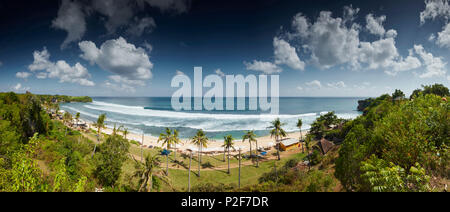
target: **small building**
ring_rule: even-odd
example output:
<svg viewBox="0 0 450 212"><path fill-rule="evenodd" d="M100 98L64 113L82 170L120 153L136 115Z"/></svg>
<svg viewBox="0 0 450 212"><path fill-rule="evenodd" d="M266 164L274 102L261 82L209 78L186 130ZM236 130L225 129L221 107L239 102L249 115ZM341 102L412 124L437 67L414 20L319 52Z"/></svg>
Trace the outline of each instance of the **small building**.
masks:
<svg viewBox="0 0 450 212"><path fill-rule="evenodd" d="M323 138L318 142L317 146L320 151L322 154L323 155L324 155L330 151L335 145L331 142Z"/></svg>
<svg viewBox="0 0 450 212"><path fill-rule="evenodd" d="M301 145L298 139L292 138L282 140L279 144L280 148L280 150L285 151L297 148Z"/></svg>

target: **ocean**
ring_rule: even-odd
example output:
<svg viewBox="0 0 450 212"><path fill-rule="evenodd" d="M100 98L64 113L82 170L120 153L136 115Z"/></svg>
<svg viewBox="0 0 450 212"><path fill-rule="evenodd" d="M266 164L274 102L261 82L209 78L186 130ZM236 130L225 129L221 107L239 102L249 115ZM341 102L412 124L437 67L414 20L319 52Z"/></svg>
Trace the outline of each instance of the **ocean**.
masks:
<svg viewBox="0 0 450 212"><path fill-rule="evenodd" d="M338 117L348 119L352 119L362 114L356 110L359 100L365 98L352 98L348 97L344 98L324 97L280 97L279 102L279 115L272 115L266 112L260 111L252 111L248 110L248 105L249 99L246 97L246 110L238 111L176 111L172 109L170 97L94 97L92 103L67 103L61 104L61 109L72 113L73 114L79 112L82 119L95 122L99 115L103 113L107 113L107 118L106 123L108 127L113 127L114 125L127 127L130 132L149 135L157 137L167 127L178 130L181 138L189 138L193 137L198 129L203 129L211 140L222 140L225 135L231 134L235 138L241 138L245 130L254 130L257 136L264 136L269 134L268 128L273 120L278 117L285 125L282 127L288 132L298 131L296 124L300 117L303 121L302 131L310 128L310 124L319 116L330 111L335 111Z"/></svg>

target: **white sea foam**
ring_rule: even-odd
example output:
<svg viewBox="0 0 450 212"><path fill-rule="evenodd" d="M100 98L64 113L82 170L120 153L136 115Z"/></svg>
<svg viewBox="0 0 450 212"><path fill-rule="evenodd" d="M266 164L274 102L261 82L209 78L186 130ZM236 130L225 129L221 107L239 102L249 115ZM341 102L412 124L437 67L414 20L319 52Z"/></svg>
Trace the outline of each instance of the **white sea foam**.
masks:
<svg viewBox="0 0 450 212"><path fill-rule="evenodd" d="M107 112L108 114L107 122L116 123L126 126L136 132L143 127L158 127L181 128L202 129L208 132L220 132L250 130L266 130L270 123L276 118L280 118L282 122L286 123L284 129L289 132L297 131L296 121L301 118L304 124L302 128L304 130L309 129L312 122L320 115L327 113L326 111L315 113L273 115L269 114L264 114L260 115L254 114L211 114L209 113L183 112L147 109L140 106L130 106L97 101L92 102L94 103L83 104L72 107L67 105L62 107L79 113L95 120L100 113ZM340 118L351 119L355 118L359 114L345 113L335 114Z"/></svg>
<svg viewBox="0 0 450 212"><path fill-rule="evenodd" d="M144 107L130 106L121 105L109 103L95 101L91 104L87 104L83 106L90 109L130 115L143 116L155 117L176 118L189 118L193 119L197 118L220 119L265 119L272 120L276 118L297 118L311 116L316 116L318 113L310 113L290 115L282 114L284 115L262 114L233 114L193 113L172 111L156 110L148 109L144 109Z"/></svg>

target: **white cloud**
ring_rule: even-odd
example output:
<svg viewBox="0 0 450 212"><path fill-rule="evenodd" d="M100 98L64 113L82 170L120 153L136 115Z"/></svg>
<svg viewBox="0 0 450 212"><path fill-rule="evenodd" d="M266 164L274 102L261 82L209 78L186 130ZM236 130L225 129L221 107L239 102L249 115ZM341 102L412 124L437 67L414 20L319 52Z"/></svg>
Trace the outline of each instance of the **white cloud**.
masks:
<svg viewBox="0 0 450 212"><path fill-rule="evenodd" d="M414 49L416 54L418 54L423 61L425 66L425 72L418 76L421 78L441 77L446 75L446 69L445 67L447 63L443 62L442 58L440 57L435 57L430 53L425 51L422 45L414 45Z"/></svg>
<svg viewBox="0 0 450 212"><path fill-rule="evenodd" d="M275 64L279 65L284 64L295 70L301 70L303 71L305 67L305 63L299 59L299 58L296 52L296 51L297 50L284 40L279 38L275 37L273 41L274 49L275 60Z"/></svg>
<svg viewBox="0 0 450 212"><path fill-rule="evenodd" d="M222 72L221 69L217 69L216 71L215 69L215 73L221 77L225 77L225 73Z"/></svg>
<svg viewBox="0 0 450 212"><path fill-rule="evenodd" d="M386 20L386 16L383 15L379 17L374 17L373 14L369 14L366 16L366 20L367 24L366 25L366 29L371 33L375 35L384 36L385 32L386 32L383 26L383 22Z"/></svg>
<svg viewBox="0 0 450 212"><path fill-rule="evenodd" d="M304 87L299 86L296 88L301 91L305 90L302 88Z"/></svg>
<svg viewBox="0 0 450 212"><path fill-rule="evenodd" d="M135 93L136 91L136 89L130 85L110 82L109 80L106 80L103 85L105 87L109 89L111 89L116 92L123 93Z"/></svg>
<svg viewBox="0 0 450 212"><path fill-rule="evenodd" d="M83 53L79 56L92 64L96 64L103 69L113 73L129 80L139 80L143 81L152 78L151 70L153 66L145 50L132 44L127 42L124 38L120 37L117 39L109 40L104 42L98 49L94 42L88 41L79 42L79 47Z"/></svg>
<svg viewBox="0 0 450 212"><path fill-rule="evenodd" d="M359 24L351 24L351 26L347 27L342 18L333 18L331 12L325 11L321 11L316 21L311 24L305 25L302 27L293 27L295 31L293 35L299 35L299 39L304 43L303 47L311 53L311 59L312 63L317 65L318 67L326 69L336 65L350 62L351 63L356 63L356 59L355 55L357 55L359 42ZM294 18L293 24L307 18L298 14Z"/></svg>
<svg viewBox="0 0 450 212"><path fill-rule="evenodd" d="M60 8L59 9L57 18L52 21L52 27L59 29L64 30L68 33L67 36L61 46L61 48L65 48L69 43L80 40L86 31L86 27L85 16L82 9L82 5L75 1L67 0L63 0Z"/></svg>
<svg viewBox="0 0 450 212"><path fill-rule="evenodd" d="M436 44L437 44L441 47L445 47L450 48L450 23L449 23L445 26L444 27L442 32L438 32L438 35L436 40Z"/></svg>
<svg viewBox="0 0 450 212"><path fill-rule="evenodd" d="M115 75L108 77L114 82L122 84L118 87L132 86L145 86L147 80L152 79L152 74L151 70L153 66L146 51L142 48L129 43L124 38L120 37L117 39L109 40L103 43L99 49L92 41L84 41L79 43L79 47L83 53L79 56L92 64L96 64L101 68L114 74Z"/></svg>
<svg viewBox="0 0 450 212"><path fill-rule="evenodd" d="M450 0L425 0L425 10L420 13L420 20L421 24L425 23L427 19L431 19L433 20L437 18L438 17L442 17L446 20L450 20Z"/></svg>
<svg viewBox="0 0 450 212"><path fill-rule="evenodd" d="M22 85L23 84L19 83L15 85L12 89L16 91L17 92L25 91L29 91L30 89L30 87L22 87Z"/></svg>
<svg viewBox="0 0 450 212"><path fill-rule="evenodd" d="M270 62L267 62L254 60L252 63L244 62L244 66L245 65L247 70L260 71L266 74L273 74L282 72L282 70L276 65Z"/></svg>
<svg viewBox="0 0 450 212"><path fill-rule="evenodd" d="M351 5L349 6L344 6L343 19L344 17L344 23L351 22L349 23L353 22L360 10L359 8L353 8L353 6Z"/></svg>
<svg viewBox="0 0 450 212"><path fill-rule="evenodd" d="M433 34L429 37L429 41L434 41L439 47L443 47L450 48L450 23L448 22L450 19L450 0L425 0L425 6L426 4L425 10L420 13L420 18L421 24L425 23L428 18L433 20L439 17L445 20L446 24L443 28L442 31L437 33L437 37Z"/></svg>
<svg viewBox="0 0 450 212"><path fill-rule="evenodd" d="M35 51L33 54L34 60L32 64L28 66L29 70L33 72L41 71L45 71L43 75L42 72L38 73L38 79L49 78L54 78L59 79L60 83L68 82L73 83L77 83L84 86L93 86L96 84L88 79L92 77L91 76L86 68L79 63L77 63L73 66L70 66L65 60L60 60L55 63L50 61L50 55L46 48L41 51Z"/></svg>
<svg viewBox="0 0 450 212"><path fill-rule="evenodd" d="M295 15L292 21L292 27L294 30L294 34L293 36L307 37L308 36L308 32L310 25L310 24L306 16L305 16L301 13L299 13Z"/></svg>
<svg viewBox="0 0 450 212"><path fill-rule="evenodd" d="M397 36L397 30L391 29L386 31L383 24L386 20L386 16L375 17L371 14L366 15L366 29L371 33L381 37L374 41L360 41L360 32L361 26L353 21L360 9L347 6L344 9L344 14L343 18L337 17L333 17L331 12L327 11L321 11L318 18L310 24L307 18L300 13L295 16L292 22L293 33L286 34L290 39L299 41L308 53L310 53L310 62L322 69L328 69L340 65L346 65L353 69L365 69L374 70L381 69L392 75L400 71L404 71L414 69L420 67L421 63L417 58L410 55L404 59L398 52L395 40Z"/></svg>
<svg viewBox="0 0 450 212"><path fill-rule="evenodd" d="M313 81L305 83L306 85L310 87L319 89L322 88L321 82L317 80L313 80Z"/></svg>
<svg viewBox="0 0 450 212"><path fill-rule="evenodd" d="M327 86L333 88L337 89L340 88L345 88L347 87L345 83L342 81L338 81L340 82L331 83L327 83Z"/></svg>
<svg viewBox="0 0 450 212"><path fill-rule="evenodd" d="M428 39L428 41L431 41L429 42L434 41L435 41L436 37L434 33L430 34L430 35Z"/></svg>
<svg viewBox="0 0 450 212"><path fill-rule="evenodd" d="M16 75L17 78L26 79L30 76L31 76L31 73L29 72L17 72Z"/></svg>

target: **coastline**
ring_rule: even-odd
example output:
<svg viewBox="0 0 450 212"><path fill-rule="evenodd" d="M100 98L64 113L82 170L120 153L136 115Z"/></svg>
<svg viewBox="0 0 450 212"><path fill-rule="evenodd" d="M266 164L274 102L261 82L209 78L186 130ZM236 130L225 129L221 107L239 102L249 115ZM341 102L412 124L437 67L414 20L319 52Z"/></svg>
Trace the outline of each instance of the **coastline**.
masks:
<svg viewBox="0 0 450 212"><path fill-rule="evenodd" d="M190 139L184 138L180 139L180 143L176 145L177 152L187 152L188 150L197 151L198 147L191 143ZM202 152L207 153L215 153L223 152L223 143L215 140L210 140L207 147L202 149ZM261 136L256 138L258 143L258 148L273 148L275 145L274 137L273 139L269 134L265 136ZM149 146L164 148L161 142L158 142L158 137L153 136L149 135L144 135L144 139L143 146L146 147L151 147ZM250 151L250 145L248 141L242 142L242 138L235 138L235 149L231 152L236 152L240 149L244 152ZM136 141L142 144L142 133L141 135L131 132L127 133L127 139ZM300 132L298 131L296 132L288 132L286 138L300 138ZM102 133L109 135L113 134L113 129L107 127L102 130ZM86 120L81 120L86 123L89 129L97 130L93 125L93 122ZM304 130L301 132L303 137L305 137L308 131ZM254 150L256 146L252 143L252 150Z"/></svg>

